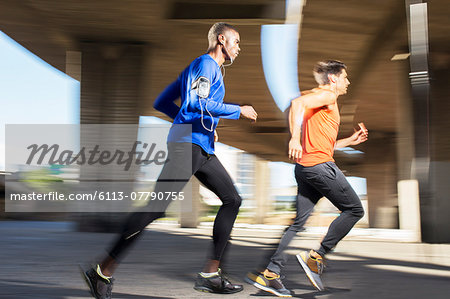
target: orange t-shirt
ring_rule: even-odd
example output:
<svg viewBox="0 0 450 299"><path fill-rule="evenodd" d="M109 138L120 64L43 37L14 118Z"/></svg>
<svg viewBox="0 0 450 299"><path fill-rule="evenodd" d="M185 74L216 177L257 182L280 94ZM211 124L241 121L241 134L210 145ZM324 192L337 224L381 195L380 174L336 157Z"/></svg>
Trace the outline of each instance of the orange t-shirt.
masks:
<svg viewBox="0 0 450 299"><path fill-rule="evenodd" d="M296 162L304 166L312 166L326 162L334 161L333 157L334 149L338 133L340 118L339 112L337 104L335 104L333 109L328 109L324 107L306 110L303 117L301 142L302 146L302 157L296 160Z"/></svg>

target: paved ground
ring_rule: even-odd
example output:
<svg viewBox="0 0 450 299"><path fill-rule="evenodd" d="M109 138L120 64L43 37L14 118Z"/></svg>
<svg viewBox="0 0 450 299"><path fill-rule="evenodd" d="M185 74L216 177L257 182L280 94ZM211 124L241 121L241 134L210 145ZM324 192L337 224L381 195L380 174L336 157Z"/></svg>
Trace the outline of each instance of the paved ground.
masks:
<svg viewBox="0 0 450 299"><path fill-rule="evenodd" d="M293 256L285 270L285 285L294 291L296 298L450 298L450 245L417 244L375 239L359 234L345 239L329 257L329 264L323 279L328 290L318 293L309 284ZM2 221L0 225L1 242L0 251L0 298L63 299L90 298L77 269L77 264L93 260L101 255L107 244L115 237L111 234L73 232L70 223L52 222L36 222ZM140 298L247 298L269 297L244 283L245 290L237 295L215 295L196 292L192 288L196 272L201 269L209 242L210 227L195 229L179 229L173 225L155 224L132 250L117 272L113 298L135 299ZM267 251L268 245L275 242L282 232L278 229L260 227L256 229L236 228L233 233L233 244L229 252L227 269L233 281L241 281L247 271L255 268ZM294 240L292 252L318 245L320 238L312 234L303 234Z"/></svg>

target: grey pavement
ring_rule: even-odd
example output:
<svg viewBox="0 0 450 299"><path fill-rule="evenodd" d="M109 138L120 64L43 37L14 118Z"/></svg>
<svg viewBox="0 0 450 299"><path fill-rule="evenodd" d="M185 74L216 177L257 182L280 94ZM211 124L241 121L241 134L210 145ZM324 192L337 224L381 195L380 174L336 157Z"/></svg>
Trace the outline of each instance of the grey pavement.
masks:
<svg viewBox="0 0 450 299"><path fill-rule="evenodd" d="M232 246L228 250L225 269L232 281L244 283L244 292L231 295L220 295L196 292L192 287L197 271L201 270L210 244L211 226L203 226L197 229L182 229L172 224L151 224L143 237L129 253L116 273L116 281L113 291L113 298L135 299L142 298L276 298L269 294L263 293L242 281L246 272L255 268L269 251L271 244L275 244L283 230L267 226L234 228ZM295 298L450 298L450 245L414 243L369 238L361 234L346 237L329 257L328 264L323 278L327 291L318 292L313 289L292 255L284 272L286 286L295 292ZM91 298L78 271L78 264L89 262L101 257L108 245L114 238L115 234L74 232L69 222L0 221L1 246L0 281L0 298L64 299ZM295 254L300 250L315 247L320 241L320 235L301 233L294 241L288 253Z"/></svg>

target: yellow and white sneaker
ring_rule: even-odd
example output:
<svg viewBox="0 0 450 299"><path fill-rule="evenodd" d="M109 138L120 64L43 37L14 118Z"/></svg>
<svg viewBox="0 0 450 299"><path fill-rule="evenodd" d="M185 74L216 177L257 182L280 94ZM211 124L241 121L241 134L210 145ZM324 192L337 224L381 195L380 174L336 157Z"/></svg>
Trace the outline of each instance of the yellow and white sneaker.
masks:
<svg viewBox="0 0 450 299"><path fill-rule="evenodd" d="M314 258L310 252L304 251L296 255L298 261L302 267L311 283L317 290L322 291L325 289L322 283L321 276L324 266L322 257Z"/></svg>

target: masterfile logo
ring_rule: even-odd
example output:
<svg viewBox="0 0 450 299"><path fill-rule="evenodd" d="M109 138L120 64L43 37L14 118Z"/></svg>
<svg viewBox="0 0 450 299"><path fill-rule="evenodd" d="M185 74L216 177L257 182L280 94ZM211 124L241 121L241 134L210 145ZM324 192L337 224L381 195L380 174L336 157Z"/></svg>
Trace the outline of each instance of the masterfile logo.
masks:
<svg viewBox="0 0 450 299"><path fill-rule="evenodd" d="M166 159L167 155L166 151L160 150L155 150L157 144L153 143L149 144L141 141L136 141L131 147L129 151L125 151L118 149L112 150L108 149L100 150L101 146L97 144L90 148L83 147L77 152L66 149L61 150L60 145L56 144L51 145L47 144L31 144L26 148L31 151L25 164L29 165L33 164L40 165L44 164L53 165L70 165L74 164L81 165L96 165L94 164L106 165L114 163L118 165L123 165L124 170L129 170L132 164L139 165L147 165L154 163L157 165L163 165ZM137 150L138 146L142 146L143 150Z"/></svg>

